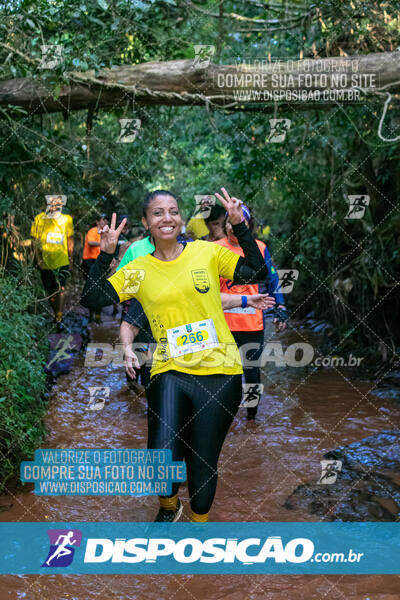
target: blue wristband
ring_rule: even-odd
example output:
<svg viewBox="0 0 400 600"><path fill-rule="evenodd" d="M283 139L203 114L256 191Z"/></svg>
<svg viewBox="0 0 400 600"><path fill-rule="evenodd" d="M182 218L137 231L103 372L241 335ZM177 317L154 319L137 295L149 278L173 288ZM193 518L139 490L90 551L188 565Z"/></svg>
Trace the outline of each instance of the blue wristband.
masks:
<svg viewBox="0 0 400 600"><path fill-rule="evenodd" d="M247 296L241 296L241 306L242 308L246 308L247 306Z"/></svg>

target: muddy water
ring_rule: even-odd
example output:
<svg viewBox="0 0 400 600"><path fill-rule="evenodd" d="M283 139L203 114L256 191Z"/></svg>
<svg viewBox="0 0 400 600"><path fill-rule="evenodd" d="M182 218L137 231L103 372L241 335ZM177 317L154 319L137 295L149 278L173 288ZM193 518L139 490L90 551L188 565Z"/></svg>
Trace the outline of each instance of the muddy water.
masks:
<svg viewBox="0 0 400 600"><path fill-rule="evenodd" d="M271 362L263 370L264 395L256 423L247 423L244 409L240 409L226 440L220 460L220 475L217 493L210 517L214 521L311 521L320 519L299 511L290 511L281 506L297 485L317 478L320 473L320 461L326 451L361 439L371 434L400 425L400 408L387 401L368 395L373 383L352 379L341 369L324 369L314 372L303 369L276 367ZM89 600L155 599L193 600L214 599L247 600L258 599L313 600L319 599L397 600L400 596L397 576L190 576L110 576L13 576L0 576L0 600L10 599ZM122 367L85 368L81 357L70 374L59 378L53 389L47 419L49 434L41 448L143 448L146 444L146 402L128 391ZM1 498L0 521L152 521L159 504L156 498L92 497L36 497L30 487L27 492ZM104 315L102 325L92 325L92 341L117 342L118 321L109 313ZM101 411L88 411L89 386L106 385L110 387L110 400ZM293 341L305 341L305 331L293 331L278 335L269 334L274 341L281 341L284 347ZM185 485L181 490L181 499L188 501L187 489ZM189 507L187 503L182 519L188 521Z"/></svg>

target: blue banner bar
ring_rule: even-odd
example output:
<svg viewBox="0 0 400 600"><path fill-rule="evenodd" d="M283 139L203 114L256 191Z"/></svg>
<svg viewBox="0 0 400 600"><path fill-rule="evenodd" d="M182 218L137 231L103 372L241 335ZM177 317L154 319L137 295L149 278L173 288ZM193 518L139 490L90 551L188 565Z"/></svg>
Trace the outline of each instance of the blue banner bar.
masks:
<svg viewBox="0 0 400 600"><path fill-rule="evenodd" d="M0 574L225 574L400 574L400 523L360 523L209 523L203 524L181 523L138 523L132 522L110 523L85 522L63 523L0 523Z"/></svg>

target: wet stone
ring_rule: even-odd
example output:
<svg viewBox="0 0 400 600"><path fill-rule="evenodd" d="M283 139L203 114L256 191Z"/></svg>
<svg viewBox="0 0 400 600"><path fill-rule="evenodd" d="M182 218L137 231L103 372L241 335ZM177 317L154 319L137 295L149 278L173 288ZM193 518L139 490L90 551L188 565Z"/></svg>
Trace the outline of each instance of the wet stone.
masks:
<svg viewBox="0 0 400 600"><path fill-rule="evenodd" d="M377 387L370 393L381 399L390 399L396 403L400 403L400 370L393 369L388 372L384 376Z"/></svg>
<svg viewBox="0 0 400 600"><path fill-rule="evenodd" d="M323 521L396 521L400 515L400 479L398 475L400 471L400 430L388 430L361 440L347 446L342 446L325 454L324 459L342 461L342 467L335 482L330 484L320 484L313 482L299 485L283 504L286 509L304 510L310 514L320 516Z"/></svg>

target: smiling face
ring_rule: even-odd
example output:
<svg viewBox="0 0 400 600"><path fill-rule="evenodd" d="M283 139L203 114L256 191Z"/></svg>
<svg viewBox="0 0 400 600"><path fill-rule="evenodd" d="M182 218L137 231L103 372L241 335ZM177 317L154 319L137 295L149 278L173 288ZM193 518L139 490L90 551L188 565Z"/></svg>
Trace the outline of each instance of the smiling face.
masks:
<svg viewBox="0 0 400 600"><path fill-rule="evenodd" d="M154 240L167 240L176 239L180 232L183 222L181 217L176 199L169 195L161 194L152 199L146 211L146 216L142 218L143 225L148 228Z"/></svg>

